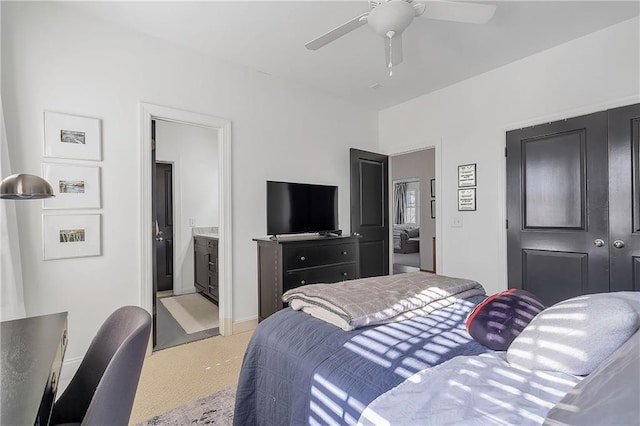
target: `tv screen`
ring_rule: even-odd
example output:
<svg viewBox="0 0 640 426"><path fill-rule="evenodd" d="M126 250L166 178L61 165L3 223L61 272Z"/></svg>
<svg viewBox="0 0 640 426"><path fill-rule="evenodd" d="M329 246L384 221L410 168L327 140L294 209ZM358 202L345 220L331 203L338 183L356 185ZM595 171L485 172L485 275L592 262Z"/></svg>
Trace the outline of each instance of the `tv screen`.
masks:
<svg viewBox="0 0 640 426"><path fill-rule="evenodd" d="M272 235L299 233L332 232L338 229L338 186L267 181L267 234Z"/></svg>

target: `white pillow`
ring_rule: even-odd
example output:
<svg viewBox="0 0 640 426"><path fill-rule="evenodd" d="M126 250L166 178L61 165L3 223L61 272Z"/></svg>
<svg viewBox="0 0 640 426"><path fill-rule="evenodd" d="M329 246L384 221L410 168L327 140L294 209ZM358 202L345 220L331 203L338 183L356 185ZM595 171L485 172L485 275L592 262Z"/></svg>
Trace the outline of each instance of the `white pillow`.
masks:
<svg viewBox="0 0 640 426"><path fill-rule="evenodd" d="M551 370L576 375L587 375L633 335L640 326L640 317L635 307L622 297L617 296L613 293L603 293L576 297L556 304L538 314L512 343L507 351L507 359L509 363L532 370Z"/></svg>

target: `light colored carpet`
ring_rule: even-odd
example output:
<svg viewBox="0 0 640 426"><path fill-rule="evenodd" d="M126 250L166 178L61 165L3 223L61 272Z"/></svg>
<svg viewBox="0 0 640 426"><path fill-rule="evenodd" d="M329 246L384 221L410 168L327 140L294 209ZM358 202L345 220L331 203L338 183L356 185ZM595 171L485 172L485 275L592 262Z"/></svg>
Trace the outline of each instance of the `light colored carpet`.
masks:
<svg viewBox="0 0 640 426"><path fill-rule="evenodd" d="M161 425L180 426L186 425L229 426L233 425L233 419L236 391L236 386L231 386L204 398L187 405L181 406L160 415L151 418L144 422L138 424L137 426L152 426Z"/></svg>
<svg viewBox="0 0 640 426"><path fill-rule="evenodd" d="M215 328L219 326L219 321L218 306L208 300L203 296L198 293L187 294L159 299L188 335L190 334L209 329Z"/></svg>
<svg viewBox="0 0 640 426"><path fill-rule="evenodd" d="M190 404L199 399L213 394L223 389L237 384L244 353L253 332L246 332L227 337L218 336L158 351L146 358L144 364L129 424L135 424L159 415L180 406Z"/></svg>
<svg viewBox="0 0 640 426"><path fill-rule="evenodd" d="M419 268L421 267L420 262L420 252L410 253L405 254L399 253L393 253L393 263L403 265Z"/></svg>

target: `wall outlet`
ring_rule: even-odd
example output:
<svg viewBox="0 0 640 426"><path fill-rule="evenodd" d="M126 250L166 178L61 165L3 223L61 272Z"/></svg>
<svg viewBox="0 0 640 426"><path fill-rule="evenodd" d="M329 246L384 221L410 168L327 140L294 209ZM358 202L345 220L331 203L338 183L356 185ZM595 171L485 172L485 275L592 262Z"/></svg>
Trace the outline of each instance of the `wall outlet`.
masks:
<svg viewBox="0 0 640 426"><path fill-rule="evenodd" d="M189 225L190 227L194 227L195 225L195 219L191 218L189 220Z"/></svg>
<svg viewBox="0 0 640 426"><path fill-rule="evenodd" d="M460 216L456 216L458 217L452 217L452 220L451 227L458 228L462 228L463 226L463 218Z"/></svg>

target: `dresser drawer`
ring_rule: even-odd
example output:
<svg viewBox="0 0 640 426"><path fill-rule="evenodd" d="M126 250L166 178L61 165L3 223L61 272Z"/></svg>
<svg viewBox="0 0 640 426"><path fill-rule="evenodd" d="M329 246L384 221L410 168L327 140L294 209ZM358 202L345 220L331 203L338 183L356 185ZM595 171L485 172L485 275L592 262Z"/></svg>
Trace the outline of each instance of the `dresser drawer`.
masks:
<svg viewBox="0 0 640 426"><path fill-rule="evenodd" d="M283 278L283 292L303 285L317 283L333 283L357 278L356 277L356 267L355 263L346 263L344 264L292 271L287 272Z"/></svg>
<svg viewBox="0 0 640 426"><path fill-rule="evenodd" d="M287 270L297 269L345 262L351 262L355 261L355 244L351 243L334 244L310 246L292 247L286 248L284 255L286 263L284 268Z"/></svg>

